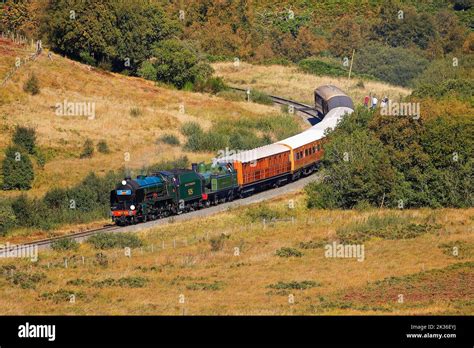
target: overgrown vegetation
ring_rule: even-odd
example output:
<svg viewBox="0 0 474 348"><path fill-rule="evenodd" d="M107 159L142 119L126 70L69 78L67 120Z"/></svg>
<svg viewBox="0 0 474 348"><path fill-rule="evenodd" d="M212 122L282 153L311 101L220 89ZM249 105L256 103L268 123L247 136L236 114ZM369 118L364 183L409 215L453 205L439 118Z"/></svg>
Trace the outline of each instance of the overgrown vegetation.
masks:
<svg viewBox="0 0 474 348"><path fill-rule="evenodd" d="M158 140L158 141L166 144L171 145L177 146L180 145L180 142L177 136L173 134L164 134L166 135L162 135Z"/></svg>
<svg viewBox="0 0 474 348"><path fill-rule="evenodd" d="M396 215L389 215L381 217L374 215L369 217L366 221L351 224L340 228L335 231L338 238L342 243L353 244L357 244L362 243L371 238L376 237L386 239L409 239L417 237L425 233L430 232L437 231L439 226L428 223L419 224L411 222L410 219L400 217Z"/></svg>
<svg viewBox="0 0 474 348"><path fill-rule="evenodd" d="M139 237L132 233L100 233L95 235L94 235L87 239L87 242L91 244L94 248L102 250L116 248L123 248L127 247L132 248L136 248L142 246L143 244L142 240Z"/></svg>
<svg viewBox="0 0 474 348"><path fill-rule="evenodd" d="M63 238L55 240L51 244L51 248L54 250L60 251L65 250L70 250L77 251L79 248L79 243L75 240L71 238Z"/></svg>
<svg viewBox="0 0 474 348"><path fill-rule="evenodd" d="M294 248L286 247L282 247L276 251L276 255L280 257L288 258L289 257L302 257L303 255L304 254L300 251Z"/></svg>
<svg viewBox="0 0 474 348"><path fill-rule="evenodd" d="M188 122L183 124L181 131L187 138L185 148L191 151L216 151L228 148L238 150L245 150L254 148L272 143L277 139L281 139L298 133L300 129L298 123L291 117L282 115L274 117L261 119L242 118L236 121L219 121L211 127L208 131L204 131L198 123L194 122Z"/></svg>
<svg viewBox="0 0 474 348"><path fill-rule="evenodd" d="M24 91L32 95L36 95L40 93L40 90L39 81L35 74L32 74L27 80L24 85L23 87Z"/></svg>
<svg viewBox="0 0 474 348"><path fill-rule="evenodd" d="M353 208L362 204L400 208L428 206L433 207L468 207L474 204L474 190L472 176L474 161L470 154L474 152L474 141L472 137L474 126L473 117L439 117L422 120L407 116L383 116L376 112L360 108L348 117L344 118L336 130L330 134L330 141L324 145L325 154L323 163L327 174L322 182L309 184L306 188L308 196L308 207L317 208Z"/></svg>

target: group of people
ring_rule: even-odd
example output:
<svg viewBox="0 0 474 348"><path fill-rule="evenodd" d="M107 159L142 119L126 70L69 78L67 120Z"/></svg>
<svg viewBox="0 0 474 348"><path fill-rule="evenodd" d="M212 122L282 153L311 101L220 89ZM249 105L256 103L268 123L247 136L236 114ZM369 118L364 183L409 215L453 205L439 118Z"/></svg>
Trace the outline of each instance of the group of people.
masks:
<svg viewBox="0 0 474 348"><path fill-rule="evenodd" d="M364 101L364 105L369 108L375 109L377 107L378 101L377 97L375 95L373 96L365 96ZM388 103L389 100L387 96L386 96L381 100L380 107L382 108L386 107ZM370 102L370 106L369 104Z"/></svg>

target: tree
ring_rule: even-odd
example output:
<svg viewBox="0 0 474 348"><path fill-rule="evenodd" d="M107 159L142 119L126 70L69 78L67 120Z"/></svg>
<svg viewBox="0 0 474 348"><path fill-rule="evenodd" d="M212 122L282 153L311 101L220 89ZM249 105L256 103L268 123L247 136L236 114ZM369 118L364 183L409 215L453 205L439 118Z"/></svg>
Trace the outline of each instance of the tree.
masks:
<svg viewBox="0 0 474 348"><path fill-rule="evenodd" d="M9 146L6 150L6 155L3 161L2 166L4 186L3 189L5 190L18 189L22 190L31 188L34 177L34 173L32 163L26 151L20 147L15 145L13 146Z"/></svg>
<svg viewBox="0 0 474 348"><path fill-rule="evenodd" d="M13 210L9 201L1 200L0 203L0 236L1 236L5 235L10 228L14 226L16 222L16 218Z"/></svg>
<svg viewBox="0 0 474 348"><path fill-rule="evenodd" d="M153 52L155 58L154 65L157 72L156 80L172 84L178 88L183 88L185 84L189 82L193 83L198 79L206 79L212 75L213 69L204 61L200 57L199 53L190 42L182 41L175 39L163 40L156 45Z"/></svg>
<svg viewBox="0 0 474 348"><path fill-rule="evenodd" d="M16 125L15 132L13 136L13 143L25 149L30 154L35 154L36 134L36 129L29 127L20 126Z"/></svg>
<svg viewBox="0 0 474 348"><path fill-rule="evenodd" d="M335 56L340 57L344 56L349 57L352 53L353 49L357 49L361 46L363 42L360 25L356 23L352 17L347 15L342 17L335 26L331 34L330 44L329 49Z"/></svg>
<svg viewBox="0 0 474 348"><path fill-rule="evenodd" d="M122 1L106 0L102 1L84 0L59 0L49 2L47 9L47 15L43 29L53 49L70 57L96 64L100 63L104 66L110 65L113 71L131 70L135 74L143 61L150 57L153 44L179 32L176 22L168 19L158 3L137 0L131 1Z"/></svg>
<svg viewBox="0 0 474 348"><path fill-rule="evenodd" d="M372 36L376 39L385 43L393 47L409 47L415 45L422 49L426 49L431 41L436 40L436 31L433 19L428 13L418 14L414 8L403 6L392 0L388 0L380 7L379 20L372 28Z"/></svg>
<svg viewBox="0 0 474 348"><path fill-rule="evenodd" d="M387 82L403 86L409 86L412 80L420 74L428 64L428 60L418 55L411 50L398 47L388 47L378 43L372 43L360 49L354 60L354 70L359 73L369 74Z"/></svg>

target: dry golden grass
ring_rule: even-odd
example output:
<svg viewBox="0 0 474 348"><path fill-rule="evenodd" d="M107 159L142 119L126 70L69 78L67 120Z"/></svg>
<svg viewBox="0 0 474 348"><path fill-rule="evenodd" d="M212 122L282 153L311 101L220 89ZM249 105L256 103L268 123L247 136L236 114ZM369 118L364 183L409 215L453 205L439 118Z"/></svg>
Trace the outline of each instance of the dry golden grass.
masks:
<svg viewBox="0 0 474 348"><path fill-rule="evenodd" d="M4 150L10 141L15 125L34 126L37 130L37 142L50 158L43 171L38 168L30 195L41 195L54 185L62 187L72 185L83 179L89 171L101 173L122 167L138 169L159 161L178 157L184 153L193 160L208 160L212 154L194 154L183 151L181 147L173 147L155 143L161 134L173 133L185 142L179 131L182 122L197 121L206 129L216 120L236 119L240 117L271 117L280 112L278 108L241 102L235 102L204 94L179 91L169 88L155 86L152 82L97 70L56 55L49 61L46 50L37 60L22 66L4 88L0 89L0 149ZM96 116L94 120L78 116L56 116L56 103L71 102L94 102ZM0 44L0 73L6 73L5 69L14 65L14 56L28 56L30 49L8 44L3 40ZM100 140L105 140L111 150L110 154L95 153L92 159L78 159L84 143L88 137L96 144ZM34 97L23 92L23 84L33 72L40 81L41 93ZM138 107L140 115L135 117L129 111ZM125 155L128 151L131 160L125 162ZM19 192L3 193L1 195L15 195ZM184 105L184 114L180 110L180 105ZM0 159L4 156L1 150Z"/></svg>
<svg viewBox="0 0 474 348"><path fill-rule="evenodd" d="M336 85L350 95L356 104L363 104L363 98L370 93L374 94L380 98L386 96L392 99L397 99L401 96L405 96L411 93L409 89L369 80L364 80L364 88L360 88L356 86L359 79L338 78L325 76L317 76L301 72L295 67L287 67L278 65L264 66L258 66L245 63L241 63L237 68L233 63L216 63L212 65L216 71L217 75L222 76L227 83L233 86L257 89L273 95L285 97L312 105L314 102L314 89L321 85L330 84Z"/></svg>
<svg viewBox="0 0 474 348"><path fill-rule="evenodd" d="M131 258L126 257L121 249L103 252L108 256L109 266L103 267L93 264L98 251L84 243L77 252L41 252L39 263L31 265L29 261L1 260L0 267L10 264L17 264L17 270L31 273L44 272L47 278L39 282L36 289L22 289L8 281L4 275L0 280L2 314L128 314L151 315L156 314L175 315L248 314L255 315L386 314L472 314L472 299L474 292L472 285L473 270L472 265L459 271L446 271L449 279L456 279L457 284L445 289L446 281L437 284L436 278L402 281L398 287L406 296L403 304L397 303L397 296L387 295L385 288L374 285L375 281L394 276L400 277L446 267L456 263L473 261L472 255L461 259L444 253L438 245L452 241L463 241L474 248L473 224L474 209L459 210L453 209L430 210L426 209L399 211L388 210L352 211L326 211L308 210L304 208L303 195L296 194L289 197L274 200L268 204L271 209L285 213L289 198L295 200L296 208L289 213L295 218L294 222L284 221L263 225L259 219L252 224L247 212L258 210L258 206L236 209L210 217L173 223L139 233L146 243L143 249L133 249ZM365 243L365 260L325 258L323 248L301 249L298 244L302 241L332 239L338 228L366 220L371 215L411 218L416 223L423 224L427 221L436 226L435 230L413 239L399 240L373 239ZM91 283L109 278L119 279L123 277L142 277L148 280L144 287L136 288L113 286L98 288ZM304 280L320 282L320 286L304 290L278 291L267 287L271 284ZM41 298L41 294L61 290L76 293L76 303L69 303L67 296L57 302ZM301 257L282 258L274 254L281 247L296 247L305 254ZM222 233L228 235L221 250L212 252L209 239ZM382 298L385 302L374 304L372 298L364 298L368 284L376 288L369 291L373 298ZM66 282L80 278L86 282L81 285L71 285ZM205 290L192 289L206 284L212 288ZM423 296L413 296L413 285ZM289 304L289 294L294 294L295 304ZM354 302L353 306L345 306L348 298ZM68 268L64 268L64 258L69 258ZM184 296L184 304L179 302L180 295ZM239 248L240 255L235 255L235 248ZM84 266L80 256L85 256ZM161 249L164 240L166 249Z"/></svg>

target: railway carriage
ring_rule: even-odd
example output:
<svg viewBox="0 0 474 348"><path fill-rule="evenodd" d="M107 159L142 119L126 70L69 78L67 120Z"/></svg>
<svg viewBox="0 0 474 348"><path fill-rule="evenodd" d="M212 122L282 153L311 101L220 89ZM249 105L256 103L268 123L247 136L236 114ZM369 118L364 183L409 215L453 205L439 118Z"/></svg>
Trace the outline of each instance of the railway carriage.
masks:
<svg viewBox="0 0 474 348"><path fill-rule="evenodd" d="M346 107L354 110L354 106L351 98L340 89L338 87L331 85L324 85L315 89L314 94L315 108L320 115L325 115L331 110L338 107Z"/></svg>

